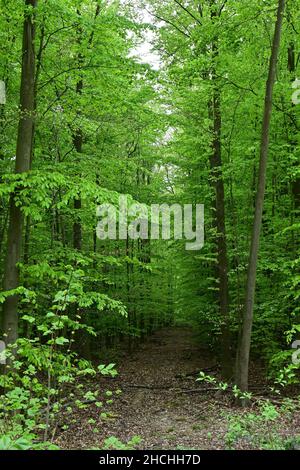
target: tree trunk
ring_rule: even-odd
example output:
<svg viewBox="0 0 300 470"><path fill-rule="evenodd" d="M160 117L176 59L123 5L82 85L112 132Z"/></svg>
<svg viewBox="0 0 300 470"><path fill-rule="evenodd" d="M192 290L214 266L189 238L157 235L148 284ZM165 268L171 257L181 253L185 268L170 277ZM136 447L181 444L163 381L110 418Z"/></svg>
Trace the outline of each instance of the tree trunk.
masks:
<svg viewBox="0 0 300 470"><path fill-rule="evenodd" d="M73 224L73 248L81 251L82 243L82 234L81 219L79 214L75 215L75 220ZM79 127L73 132L73 144L78 156L82 153L83 137L82 129ZM80 96L83 90L83 79L80 77L76 84L76 94ZM79 23L77 30L77 38L78 46L81 47L82 41L83 31L81 26ZM74 198L74 208L76 212L81 210L82 204L79 194L75 200ZM77 58L77 62L79 69L83 63L83 57L80 51ZM77 9L77 14L79 18L81 15L81 11ZM80 165L80 156L77 161Z"/></svg>
<svg viewBox="0 0 300 470"><path fill-rule="evenodd" d="M229 327L229 306L228 275L227 246L226 239L225 216L225 199L224 184L222 172L221 141L221 124L220 95L219 90L215 88L213 94L212 106L213 120L213 131L212 154L210 160L211 176L212 176L215 193L215 206L214 223L217 233L217 273L219 284L219 299L221 322L221 358L222 378L229 379L231 375L230 338Z"/></svg>
<svg viewBox="0 0 300 470"><path fill-rule="evenodd" d="M33 17L37 4L37 0L25 0L25 7L31 6L34 9L29 14L26 9L26 16L24 22L22 52L22 65L20 95L20 114L17 139L15 173L23 173L30 170L32 154L32 147L34 128L34 111L35 101L34 97L35 79L35 58L34 45L35 25ZM4 290L11 290L17 288L19 284L19 276L17 264L20 261L21 255L23 221L23 215L20 207L16 205L15 200L17 190L10 196L9 219L9 223L7 243L7 252L4 273ZM18 295L13 295L7 298L3 306L3 330L6 337L6 343L11 344L16 341L18 334Z"/></svg>
<svg viewBox="0 0 300 470"><path fill-rule="evenodd" d="M267 158L268 154L269 144L270 125L272 109L272 101L273 91L276 73L276 68L280 46L280 42L284 10L285 4L285 0L279 0L278 4L277 17L270 61L268 79L267 79L261 141L260 160L258 178L258 185L256 197L255 213L253 225L246 288L246 295L241 334L237 357L236 383L240 390L244 391L248 390L248 379L249 359L253 318L257 264L259 245L260 232L261 228L266 179Z"/></svg>
<svg viewBox="0 0 300 470"><path fill-rule="evenodd" d="M82 245L82 226L81 221L80 214L77 214L76 219L73 225L73 248L81 251ZM83 134L81 128L77 128L73 135L73 141L74 147L77 153L80 154L82 153L83 141ZM79 23L77 30L78 35L77 40L79 47L81 47L84 31ZM81 77L76 84L76 92L79 96L82 95L83 89L83 80ZM76 196L78 197L74 200L74 208L76 212L81 210L82 206L82 202L80 196ZM79 68L83 65L84 59L80 51L77 58L78 66ZM101 5L97 4L94 19L96 20L100 12L100 6ZM94 33L94 29L89 38L88 44L91 46L93 41ZM79 18L81 14L80 9L77 9L77 14ZM78 159L79 164L81 159Z"/></svg>
<svg viewBox="0 0 300 470"><path fill-rule="evenodd" d="M82 244L82 229L81 224L80 215L77 215L75 221L73 225L73 245L74 249L81 250ZM82 153L82 148L83 138L81 129L77 129L73 137L73 141L75 149L78 154ZM80 196L77 196L77 199L74 200L74 209L80 211L82 205ZM77 83L76 91L81 94L83 86L81 81Z"/></svg>
<svg viewBox="0 0 300 470"><path fill-rule="evenodd" d="M212 148L212 153L210 159L210 165L212 181L215 193L214 210L214 223L217 233L216 239L217 249L217 272L219 293L218 297L219 303L221 322L221 369L222 377L227 380L232 377L230 343L229 316L229 297L228 274L228 264L226 234L225 217L225 198L224 183L222 171L222 160L221 137L222 124L221 113L221 95L217 84L216 65L216 61L219 55L217 40L212 43L212 58L211 77L213 90L213 94L211 102L209 106L209 110L213 123L212 129L213 133ZM210 4L211 12L211 20L218 16L215 6L215 1L212 0Z"/></svg>

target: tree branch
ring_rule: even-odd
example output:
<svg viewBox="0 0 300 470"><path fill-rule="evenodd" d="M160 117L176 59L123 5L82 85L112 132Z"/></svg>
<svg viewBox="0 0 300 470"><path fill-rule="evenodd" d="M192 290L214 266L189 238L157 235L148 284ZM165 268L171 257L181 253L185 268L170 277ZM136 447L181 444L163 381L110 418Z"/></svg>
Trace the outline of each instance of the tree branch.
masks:
<svg viewBox="0 0 300 470"><path fill-rule="evenodd" d="M181 29L171 21L159 16L160 15L155 14L151 12L145 8L146 11L152 16L156 18L161 21L166 22L164 23L168 24L173 27L179 32L190 39L191 37L190 35Z"/></svg>
<svg viewBox="0 0 300 470"><path fill-rule="evenodd" d="M195 20L198 24L202 26L202 22L189 10L177 0L174 0L174 2Z"/></svg>

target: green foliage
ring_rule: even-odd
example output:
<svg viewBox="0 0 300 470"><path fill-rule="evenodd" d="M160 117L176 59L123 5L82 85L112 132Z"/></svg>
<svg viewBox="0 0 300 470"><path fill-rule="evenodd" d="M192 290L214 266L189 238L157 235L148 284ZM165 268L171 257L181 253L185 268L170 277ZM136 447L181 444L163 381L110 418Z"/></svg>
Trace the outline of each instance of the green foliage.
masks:
<svg viewBox="0 0 300 470"><path fill-rule="evenodd" d="M67 338L59 336L61 327L66 331L66 325L70 326L69 322L58 326L56 322L51 324L40 324L40 330L46 338L41 341L39 338L31 339L20 338L12 349L7 348L5 355L7 362L6 373L0 377L0 386L3 391L0 400L1 445L3 449L14 450L39 449L39 448L56 449L53 445L47 441L59 418L60 413L66 408L72 410L68 402L70 398L66 388L71 384L76 391L75 395L71 393L73 405L79 408L85 408L91 403L98 403L97 398L99 390L94 391L88 389L78 382L78 379L92 377L99 375L115 377L118 373L115 369L115 364L99 365L96 369L89 361L79 358L77 354L66 348L69 344ZM105 394L110 397L113 393L108 390ZM85 325L80 324L80 328L84 329ZM44 437L41 442L41 432ZM31 321L31 316L27 320Z"/></svg>
<svg viewBox="0 0 300 470"><path fill-rule="evenodd" d="M59 447L49 442L39 443L34 442L35 436L28 433L28 434L24 433L21 438L13 438L12 435L5 435L0 438L0 451L9 450L20 450L24 451L25 450L59 450Z"/></svg>
<svg viewBox="0 0 300 470"><path fill-rule="evenodd" d="M119 439L114 436L108 437L110 438L105 439L102 449L105 450L133 450L141 443L142 439L138 435L134 436L126 443L121 442Z"/></svg>
<svg viewBox="0 0 300 470"><path fill-rule="evenodd" d="M219 381L214 377L206 374L202 371L199 373L199 377L195 381L205 382L209 384L213 384L217 390L224 392L226 391L230 391L234 397L235 398L241 400L249 400L252 398L252 394L249 392L241 391L236 385L230 386L229 384L225 382Z"/></svg>
<svg viewBox="0 0 300 470"><path fill-rule="evenodd" d="M7 103L0 106L0 277L3 282L12 202L19 208L20 236L24 243L17 265L19 273L14 288L0 292L0 309L12 298L18 300L18 340L16 348L9 348L7 373L1 376L0 418L4 428L1 444L3 448L46 446L56 419L63 408L85 408L90 401L102 411L103 420L108 417L105 406L110 404L111 390L102 398L82 385L99 374L112 378L116 377L115 363L120 349L132 350L146 335L171 324L192 325L202 346L210 348L218 359L222 359L220 344L224 322L220 314L220 260L218 256L214 193L216 176L212 171L212 150L216 135L211 104L216 92L220 98L220 178L223 182L229 291L228 318L232 360L235 354L242 310L257 179L262 110L274 17L273 3L257 1L209 2L150 0L151 24L144 24L138 13L136 2L81 0L50 0L39 3L34 19L35 33L34 133L31 170L23 173L15 171L16 139L20 116L19 108L24 16L34 13L23 1L1 0L0 30L1 36L0 79L6 83ZM292 363L292 343L300 337L300 274L299 107L292 104L292 83L299 73L300 61L290 62L299 48L299 36L294 25L299 24L300 0L288 3L275 87L267 179L258 268L251 356L264 360L276 391L299 382L299 365ZM183 240L98 240L96 236L96 207L103 203L117 204L120 193L147 205L154 203L205 204L205 245L201 252L185 251ZM161 61L159 70L137 57L138 47L149 30ZM199 379L239 399L250 399L251 395L201 372ZM232 433L244 432L244 423L237 423ZM66 400L68 387L72 387L72 407Z"/></svg>
<svg viewBox="0 0 300 470"><path fill-rule="evenodd" d="M294 406L290 407L290 403L287 407L284 402L280 408L274 405L269 401L262 401L259 405L258 410L247 412L237 415L232 415L228 417L228 429L225 438L226 444L229 449L233 449L240 448L240 444L249 449L272 450L285 450L296 444L298 438L297 434L292 436L280 435L280 419L288 419L294 411Z"/></svg>

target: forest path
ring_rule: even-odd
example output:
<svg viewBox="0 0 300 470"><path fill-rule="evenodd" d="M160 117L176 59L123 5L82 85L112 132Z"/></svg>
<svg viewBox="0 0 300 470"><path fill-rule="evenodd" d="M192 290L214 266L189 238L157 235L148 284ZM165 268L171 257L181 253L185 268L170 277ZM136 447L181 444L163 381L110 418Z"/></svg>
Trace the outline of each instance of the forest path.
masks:
<svg viewBox="0 0 300 470"><path fill-rule="evenodd" d="M113 403L101 410L93 405L86 410L78 410L76 424L72 424L69 429L57 436L56 442L63 448L100 448L104 439L113 436L126 443L137 434L142 440L137 449L194 449L221 448L223 443L220 442L222 423L224 419L218 411L218 404L209 393L183 392L207 387L207 385L195 382L198 370L215 366L215 360L207 351L201 350L195 340L193 331L189 328L164 328L154 334L133 353L125 357L118 366L119 376L114 380L101 379L101 390L122 390L122 394L115 396ZM104 419L100 417L101 412L108 410L112 414Z"/></svg>

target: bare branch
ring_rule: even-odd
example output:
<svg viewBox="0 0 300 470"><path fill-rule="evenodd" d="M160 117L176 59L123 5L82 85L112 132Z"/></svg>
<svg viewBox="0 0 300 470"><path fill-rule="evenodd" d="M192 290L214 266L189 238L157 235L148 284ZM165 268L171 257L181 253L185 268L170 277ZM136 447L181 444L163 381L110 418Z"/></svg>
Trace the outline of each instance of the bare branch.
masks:
<svg viewBox="0 0 300 470"><path fill-rule="evenodd" d="M216 74L216 77L224 80L229 84L233 85L234 87L244 91L247 91L253 93L256 97L257 95L257 94L249 84L249 88L245 87L242 86L234 82L228 78L221 75Z"/></svg>
<svg viewBox="0 0 300 470"><path fill-rule="evenodd" d="M45 50L49 42L53 35L54 35L64 30L66 30L74 28L77 25L73 24L72 25L64 26L57 29L49 33L49 34L46 40L43 45L42 50Z"/></svg>
<svg viewBox="0 0 300 470"><path fill-rule="evenodd" d="M188 14L200 25L202 26L202 22L189 10L177 0L174 0L175 3L179 6Z"/></svg>
<svg viewBox="0 0 300 470"><path fill-rule="evenodd" d="M70 67L64 70L59 72L40 85L38 88L39 90L43 88L60 76L65 74L76 70L77 71L82 70L95 69L99 68L104 70L107 69L120 69L120 66L116 65L96 64L86 64L88 65L76 66Z"/></svg>
<svg viewBox="0 0 300 470"><path fill-rule="evenodd" d="M179 32L190 39L191 37L188 33L183 30L171 21L160 16L146 9L145 9L150 15L156 18L161 21L166 22L164 23L168 24L173 27Z"/></svg>

